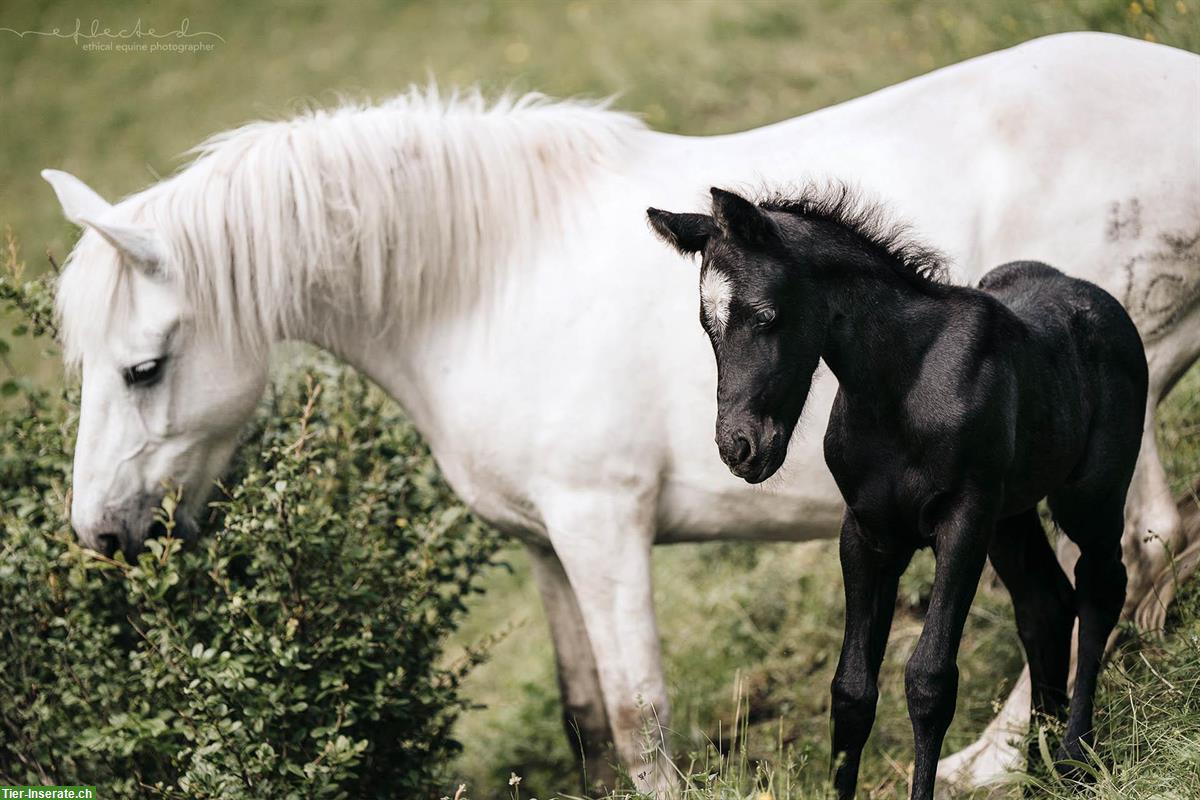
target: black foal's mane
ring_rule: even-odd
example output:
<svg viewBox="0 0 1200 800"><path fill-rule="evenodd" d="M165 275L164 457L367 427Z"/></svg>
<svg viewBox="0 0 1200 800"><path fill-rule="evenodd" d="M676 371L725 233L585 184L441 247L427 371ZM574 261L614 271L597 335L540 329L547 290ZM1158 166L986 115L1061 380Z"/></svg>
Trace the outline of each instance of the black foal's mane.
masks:
<svg viewBox="0 0 1200 800"><path fill-rule="evenodd" d="M935 290L947 285L947 259L940 251L915 239L908 224L896 221L883 203L867 198L844 182L832 181L825 184L808 184L790 191L775 191L760 198L757 205L768 211L792 214L805 219L823 222L845 229L892 264L901 276L919 288Z"/></svg>

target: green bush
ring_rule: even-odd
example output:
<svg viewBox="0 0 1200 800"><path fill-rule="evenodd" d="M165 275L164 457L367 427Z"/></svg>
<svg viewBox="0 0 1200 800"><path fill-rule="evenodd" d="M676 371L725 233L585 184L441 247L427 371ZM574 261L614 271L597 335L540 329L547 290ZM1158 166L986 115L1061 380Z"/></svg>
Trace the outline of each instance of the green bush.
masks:
<svg viewBox="0 0 1200 800"><path fill-rule="evenodd" d="M459 750L450 728L466 704L459 692L464 674L481 656L473 651L450 665L442 651L496 546L492 536L453 498L413 429L381 395L353 376L321 364L281 385L249 434L233 474L219 487L198 543L159 539L133 565L80 549L66 521L73 421L70 391L55 394L13 377L0 381L4 397L0 412L0 783L96 784L106 797L267 798L346 798L439 796L445 763ZM44 281L23 281L12 271L0 280L0 302L18 320L17 335L52 334L50 286ZM162 515L169 520L175 498L166 498Z"/></svg>

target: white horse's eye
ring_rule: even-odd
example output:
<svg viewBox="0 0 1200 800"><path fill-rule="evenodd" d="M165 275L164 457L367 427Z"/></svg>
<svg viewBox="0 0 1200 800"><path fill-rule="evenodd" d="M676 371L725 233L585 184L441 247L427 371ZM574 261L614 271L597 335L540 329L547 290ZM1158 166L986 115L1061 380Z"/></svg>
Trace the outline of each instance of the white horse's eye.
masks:
<svg viewBox="0 0 1200 800"><path fill-rule="evenodd" d="M155 359L140 363L124 371L124 378L127 386L147 386L157 381L161 374L165 359Z"/></svg>

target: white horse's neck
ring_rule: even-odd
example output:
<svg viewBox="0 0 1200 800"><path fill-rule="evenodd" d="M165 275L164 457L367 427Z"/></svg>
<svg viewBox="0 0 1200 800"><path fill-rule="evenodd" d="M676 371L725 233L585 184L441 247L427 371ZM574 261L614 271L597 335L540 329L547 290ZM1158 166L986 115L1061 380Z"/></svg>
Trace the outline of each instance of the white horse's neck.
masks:
<svg viewBox="0 0 1200 800"><path fill-rule="evenodd" d="M614 172L643 129L626 115L579 103L548 103L532 96L487 107L477 98L447 101L415 93L384 106L314 114L296 122L250 127L205 145L198 163L165 185L161 202L182 206L180 194L197 193L199 206L249 214L246 222L209 225L193 216L190 226L179 226L184 260L224 251L234 254L224 273L195 274L186 290L219 315L210 322L237 319L243 339L262 345L285 339L304 340L332 352L364 372L401 403L426 435L434 440L443 422L435 383L466 354L487 349L490 333L520 299L514 276L544 255L546 236L558 236L581 219L593 184ZM203 175L226 172L226 182L205 185ZM253 178L265 182L260 188L242 185ZM260 296L245 296L247 285Z"/></svg>
<svg viewBox="0 0 1200 800"><path fill-rule="evenodd" d="M394 341L396 332L411 333L459 315L480 297L492 295L502 274L559 219L593 174L615 164L641 126L632 117L582 103L551 103L532 95L487 105L477 95L443 100L432 92L412 92L382 105L318 111L284 123L258 123L221 135L199 148L200 157L191 167L144 193L143 209L171 247L200 327L260 349L279 339L305 339L351 357L363 338Z"/></svg>

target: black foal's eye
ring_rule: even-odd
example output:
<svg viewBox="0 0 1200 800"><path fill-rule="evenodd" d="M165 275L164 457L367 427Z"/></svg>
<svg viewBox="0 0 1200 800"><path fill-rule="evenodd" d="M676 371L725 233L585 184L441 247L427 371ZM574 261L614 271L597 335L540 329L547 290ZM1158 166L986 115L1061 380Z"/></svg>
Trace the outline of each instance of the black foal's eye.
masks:
<svg viewBox="0 0 1200 800"><path fill-rule="evenodd" d="M758 327L764 328L767 327L773 323L776 317L775 309L765 308L756 312L755 317L755 321Z"/></svg>
<svg viewBox="0 0 1200 800"><path fill-rule="evenodd" d="M124 380L128 386L148 386L157 381L161 375L165 359L161 358L142 362L126 369L124 373Z"/></svg>

